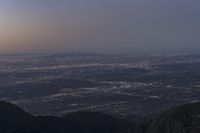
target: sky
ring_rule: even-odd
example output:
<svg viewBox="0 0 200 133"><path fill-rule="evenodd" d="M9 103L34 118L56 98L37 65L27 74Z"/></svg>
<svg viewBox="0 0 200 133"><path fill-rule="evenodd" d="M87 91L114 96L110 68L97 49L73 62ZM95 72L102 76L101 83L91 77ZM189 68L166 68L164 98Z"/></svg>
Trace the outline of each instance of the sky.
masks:
<svg viewBox="0 0 200 133"><path fill-rule="evenodd" d="M37 52L60 51L84 51L108 53L156 52L161 51L185 51L200 50L200 0L0 0L0 53L25 52Z"/></svg>

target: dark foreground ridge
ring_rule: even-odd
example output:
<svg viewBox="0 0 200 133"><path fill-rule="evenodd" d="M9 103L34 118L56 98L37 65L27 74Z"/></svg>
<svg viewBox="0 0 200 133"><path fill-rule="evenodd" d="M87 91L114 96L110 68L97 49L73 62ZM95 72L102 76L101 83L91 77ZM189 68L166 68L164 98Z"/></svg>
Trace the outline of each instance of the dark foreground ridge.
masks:
<svg viewBox="0 0 200 133"><path fill-rule="evenodd" d="M81 112L71 113L66 115L62 117L44 116L38 116L40 117L33 116L23 110L17 106L6 102L0 102L0 133L200 133L200 103L194 103L178 107L165 112L148 122L141 124L134 124L128 121L111 117L111 116L96 112Z"/></svg>
<svg viewBox="0 0 200 133"><path fill-rule="evenodd" d="M80 112L68 114L62 117L44 116L35 117L31 115L15 105L5 102L0 102L0 133L114 133L123 131L128 128L132 127L131 123L125 120L117 119L108 115L96 112Z"/></svg>

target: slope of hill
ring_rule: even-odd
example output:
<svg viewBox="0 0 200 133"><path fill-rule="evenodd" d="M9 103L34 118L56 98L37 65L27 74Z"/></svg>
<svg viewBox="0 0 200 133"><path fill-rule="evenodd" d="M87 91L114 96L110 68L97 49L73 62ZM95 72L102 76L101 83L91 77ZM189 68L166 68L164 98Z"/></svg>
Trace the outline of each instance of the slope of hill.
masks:
<svg viewBox="0 0 200 133"><path fill-rule="evenodd" d="M189 104L180 106L169 110L162 113L151 120L151 121L141 124L136 128L134 127L127 130L123 133L200 133L200 103L191 103Z"/></svg>
<svg viewBox="0 0 200 133"><path fill-rule="evenodd" d="M0 133L40 133L40 132L42 133L42 130L33 116L24 111L20 108L12 104L5 102L0 102Z"/></svg>
<svg viewBox="0 0 200 133"><path fill-rule="evenodd" d="M31 115L15 105L5 102L0 102L0 133L67 133L126 133L200 133L200 103L193 103L177 107L169 110L159 115L155 118L148 122L141 124L134 124L124 120L111 117L111 116L96 112L79 112L67 114L63 117L45 116L40 116L36 117Z"/></svg>
<svg viewBox="0 0 200 133"><path fill-rule="evenodd" d="M191 104L183 105L165 112L159 115L156 119L152 120L152 122L149 127L146 133L200 133L200 103L193 103Z"/></svg>
<svg viewBox="0 0 200 133"><path fill-rule="evenodd" d="M80 112L68 114L62 117L44 116L40 116L36 117L32 116L18 107L12 104L5 102L0 102L0 133L67 133L115 133L120 132L124 130L133 126L131 123L125 120L118 119L101 113L95 112Z"/></svg>

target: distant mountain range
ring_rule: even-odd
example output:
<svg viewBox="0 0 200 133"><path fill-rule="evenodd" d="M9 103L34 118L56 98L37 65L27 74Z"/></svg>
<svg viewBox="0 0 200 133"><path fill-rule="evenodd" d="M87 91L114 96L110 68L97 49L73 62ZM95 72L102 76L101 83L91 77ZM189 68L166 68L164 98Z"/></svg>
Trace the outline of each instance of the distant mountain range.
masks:
<svg viewBox="0 0 200 133"><path fill-rule="evenodd" d="M85 56L104 56L107 54L93 52L89 52L77 51L65 51L63 52L39 52L33 53L35 52L31 53L20 53L0 54L0 56L59 56L57 57L62 56L60 57L65 56L82 56L80 55Z"/></svg>
<svg viewBox="0 0 200 133"><path fill-rule="evenodd" d="M96 112L79 112L67 114L61 117L47 116L33 116L23 110L17 106L6 102L1 101L0 104L0 133L200 133L200 103L193 103L177 107L163 113L162 113L151 120L143 123L137 124L124 120L115 118L111 116Z"/></svg>
<svg viewBox="0 0 200 133"><path fill-rule="evenodd" d="M93 57L100 56L106 56L106 54L96 53L90 53L76 52L64 52L60 53L57 53L49 55L49 57L69 57L70 56L77 57L81 56L79 57L85 56L83 57L87 56L91 56Z"/></svg>

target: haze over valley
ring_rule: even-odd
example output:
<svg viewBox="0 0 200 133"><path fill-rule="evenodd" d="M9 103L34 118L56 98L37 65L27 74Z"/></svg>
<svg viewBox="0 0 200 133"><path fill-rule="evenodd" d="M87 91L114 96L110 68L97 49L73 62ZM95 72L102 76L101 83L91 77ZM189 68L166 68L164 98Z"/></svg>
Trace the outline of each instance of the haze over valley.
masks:
<svg viewBox="0 0 200 133"><path fill-rule="evenodd" d="M112 55L88 53L67 53L63 53L44 55L29 55L7 56L0 56L0 69L0 87L1 89L0 94L1 100L10 101L19 105L29 112L35 115L61 115L69 112L86 111L96 111L101 112L119 117L133 119L137 116L141 119L147 116L155 114L181 104L199 101L200 89L199 75L200 59L198 54L190 54L150 55L146 56L138 55Z"/></svg>
<svg viewBox="0 0 200 133"><path fill-rule="evenodd" d="M0 0L0 133L200 133L200 35L200 0Z"/></svg>

